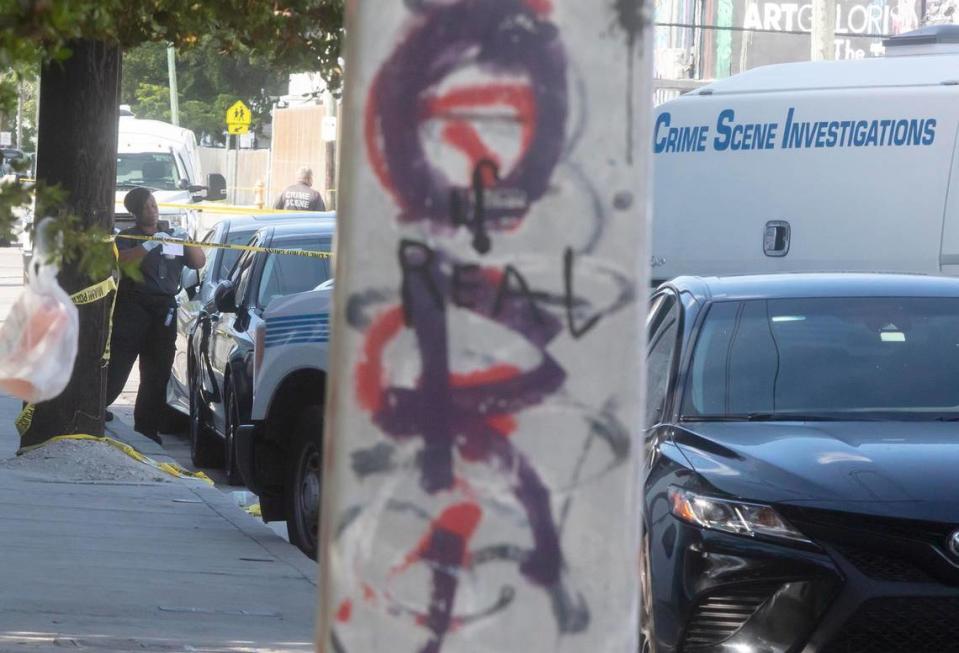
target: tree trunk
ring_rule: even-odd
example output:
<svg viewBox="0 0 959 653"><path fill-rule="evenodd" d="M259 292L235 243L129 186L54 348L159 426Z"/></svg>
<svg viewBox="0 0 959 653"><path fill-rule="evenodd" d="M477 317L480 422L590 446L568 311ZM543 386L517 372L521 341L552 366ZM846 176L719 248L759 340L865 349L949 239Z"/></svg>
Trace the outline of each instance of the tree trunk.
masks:
<svg viewBox="0 0 959 653"><path fill-rule="evenodd" d="M121 59L119 46L88 40L78 40L70 44L73 54L68 61L46 65L41 72L37 159L37 179L48 185L58 185L68 193L65 207L37 207L35 220L67 210L79 218L84 229L97 227L112 231L118 131L118 107ZM104 431L104 402L106 386L106 363L104 357L114 296L110 295L106 299L79 306L80 326L78 355L68 386L58 398L37 405L28 429L21 436L21 447L39 444L57 435L72 434L102 435ZM64 265L59 275L60 283L69 295L103 280L89 278L80 271L76 261Z"/></svg>

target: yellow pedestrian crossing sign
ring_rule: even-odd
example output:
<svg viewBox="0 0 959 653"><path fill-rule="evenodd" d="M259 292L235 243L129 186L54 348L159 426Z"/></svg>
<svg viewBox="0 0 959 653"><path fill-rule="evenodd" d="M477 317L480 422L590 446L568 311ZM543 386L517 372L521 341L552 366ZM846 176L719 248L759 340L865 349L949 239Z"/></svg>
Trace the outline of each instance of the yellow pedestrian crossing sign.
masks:
<svg viewBox="0 0 959 653"><path fill-rule="evenodd" d="M251 114L250 110L242 101L238 100L227 109L225 120L230 134L244 134L248 133L251 120Z"/></svg>

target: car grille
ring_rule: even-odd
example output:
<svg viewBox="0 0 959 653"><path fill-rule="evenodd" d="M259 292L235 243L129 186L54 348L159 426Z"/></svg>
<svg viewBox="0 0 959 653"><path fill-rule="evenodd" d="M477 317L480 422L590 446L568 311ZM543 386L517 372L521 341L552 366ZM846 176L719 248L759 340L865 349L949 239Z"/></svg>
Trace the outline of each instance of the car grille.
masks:
<svg viewBox="0 0 959 653"><path fill-rule="evenodd" d="M686 628L684 651L694 650L698 647L713 645L726 640L738 631L743 625L779 587L779 585L753 585L746 587L722 590L709 595L700 600Z"/></svg>
<svg viewBox="0 0 959 653"><path fill-rule="evenodd" d="M867 577L877 580L891 582L918 583L927 583L936 582L934 578L917 565L907 559L857 547L837 545L836 550Z"/></svg>
<svg viewBox="0 0 959 653"><path fill-rule="evenodd" d="M838 636L823 649L822 653L959 653L959 598L935 597L898 597L875 599L865 602L843 627Z"/></svg>
<svg viewBox="0 0 959 653"><path fill-rule="evenodd" d="M951 587L959 587L959 561L943 546L956 528L955 524L888 518L788 506L783 508L783 513L788 521L813 540L834 550L869 578L880 581L911 583L936 583Z"/></svg>

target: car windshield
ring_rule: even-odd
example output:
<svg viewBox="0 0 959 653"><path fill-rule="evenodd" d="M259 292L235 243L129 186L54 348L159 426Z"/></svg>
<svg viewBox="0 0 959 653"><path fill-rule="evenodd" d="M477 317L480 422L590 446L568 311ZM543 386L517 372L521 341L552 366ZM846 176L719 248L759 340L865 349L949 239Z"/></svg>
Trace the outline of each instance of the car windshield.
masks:
<svg viewBox="0 0 959 653"><path fill-rule="evenodd" d="M738 419L892 419L959 420L959 298L820 298L816 299L780 299L721 302L712 305L700 332L691 363L682 409L683 420Z"/></svg>
<svg viewBox="0 0 959 653"><path fill-rule="evenodd" d="M117 189L127 189L137 186L143 186L157 190L176 190L179 178L174 157L171 153L122 153L117 155Z"/></svg>

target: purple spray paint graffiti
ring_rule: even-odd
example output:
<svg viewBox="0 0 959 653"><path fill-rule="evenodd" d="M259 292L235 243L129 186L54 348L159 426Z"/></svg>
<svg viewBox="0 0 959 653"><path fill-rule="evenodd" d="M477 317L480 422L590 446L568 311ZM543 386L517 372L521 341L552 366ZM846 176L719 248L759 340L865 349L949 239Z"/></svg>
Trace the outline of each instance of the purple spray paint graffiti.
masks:
<svg viewBox="0 0 959 653"><path fill-rule="evenodd" d="M570 497L557 520L550 490L533 461L512 440L519 414L552 401L567 382L567 373L547 349L561 333L580 339L606 315L634 301L631 284L619 278L621 293L609 308L575 320L590 304L572 294L574 252L568 248L562 257L564 297L536 290L518 269L462 263L441 243L403 240L397 250L403 277L399 304L387 304L388 293L365 291L350 299L381 306L373 318L349 320L363 331L363 356L356 368L356 400L384 436L395 443L421 442L416 466L421 490L432 497L458 496L433 518L407 505L393 507L428 521L422 539L389 576L395 578L422 564L429 570L428 604L422 608L407 608L386 588L363 588L368 601L381 598L429 633L418 653L438 653L454 629L508 607L513 590L504 587L494 605L468 615L454 613L462 573L492 559L517 563L522 578L548 595L560 634L580 633L590 625L589 607L569 581L560 537ZM549 21L550 0L438 0L408 3L417 12L404 39L382 66L370 88L365 119L366 153L379 180L400 207L399 222L425 225L432 234L454 236L460 227L470 230L473 249L482 256L493 251L492 235L507 239L549 190L554 173L564 155L569 108L566 57L558 29ZM483 507L466 479L457 475L457 466L485 466L506 477L532 540L529 548L507 544L474 548L471 540L485 518ZM450 353L452 312L461 311L504 330L528 345L539 356L533 364L494 363L466 372L458 371ZM414 385L389 383L387 348L405 333L413 336L420 366ZM583 452L595 436L606 440L617 465L628 458L628 430L610 420L594 419ZM431 163L429 130L439 128L442 144L460 154L467 174L459 176ZM490 145L476 125L493 121L516 126L516 148L511 152ZM389 470L389 447L354 453L354 463L362 457L368 470ZM337 620L348 623L351 603L344 601ZM578 483L579 464L569 487Z"/></svg>
<svg viewBox="0 0 959 653"><path fill-rule="evenodd" d="M475 169L484 161L498 166L495 154L486 149L466 117L471 109L497 107L508 112L502 117L520 124L522 131L518 162L499 179L485 178L486 185L523 193L522 206L488 207L479 220L488 222L495 229L514 226L532 204L543 196L563 150L567 112L566 59L557 29L541 13L547 9L543 2L465 0L448 5L427 5L411 33L380 70L370 94L366 119L366 139L369 157L380 180L404 210L403 221L428 220L436 224L449 225L455 220L451 205L457 195L446 174L431 165L419 131L423 123L436 118L447 122L442 136L451 145L463 151ZM475 68L494 79L506 77L509 81L441 90L443 82L465 68Z"/></svg>

